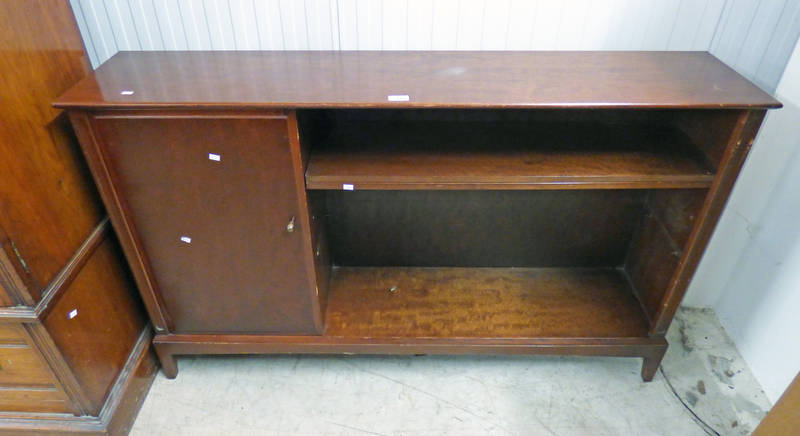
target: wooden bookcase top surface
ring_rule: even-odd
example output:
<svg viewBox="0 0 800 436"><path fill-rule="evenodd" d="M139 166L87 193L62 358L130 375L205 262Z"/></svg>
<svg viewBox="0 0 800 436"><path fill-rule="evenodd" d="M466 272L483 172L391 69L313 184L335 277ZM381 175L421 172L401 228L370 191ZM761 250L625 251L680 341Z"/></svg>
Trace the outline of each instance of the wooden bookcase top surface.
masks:
<svg viewBox="0 0 800 436"><path fill-rule="evenodd" d="M284 51L218 52L120 52L56 101L56 107L113 108L522 108L777 108L780 103L708 53L702 52L510 52Z"/></svg>

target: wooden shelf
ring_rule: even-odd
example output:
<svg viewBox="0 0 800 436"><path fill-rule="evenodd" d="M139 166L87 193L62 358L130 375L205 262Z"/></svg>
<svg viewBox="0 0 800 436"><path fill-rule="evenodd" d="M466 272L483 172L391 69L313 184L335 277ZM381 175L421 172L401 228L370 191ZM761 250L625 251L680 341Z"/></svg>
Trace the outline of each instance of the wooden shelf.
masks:
<svg viewBox="0 0 800 436"><path fill-rule="evenodd" d="M678 131L670 128L637 126L617 126L598 124L555 124L468 122L349 122L335 129L326 139L313 146L306 176L307 189L342 189L346 183L357 189L614 189L705 188L711 185L713 175L688 139Z"/></svg>
<svg viewBox="0 0 800 436"><path fill-rule="evenodd" d="M648 323L622 272L614 269L553 268L421 268L399 267L384 268L341 267L334 268L330 284L325 337L387 339L392 338L647 338Z"/></svg>

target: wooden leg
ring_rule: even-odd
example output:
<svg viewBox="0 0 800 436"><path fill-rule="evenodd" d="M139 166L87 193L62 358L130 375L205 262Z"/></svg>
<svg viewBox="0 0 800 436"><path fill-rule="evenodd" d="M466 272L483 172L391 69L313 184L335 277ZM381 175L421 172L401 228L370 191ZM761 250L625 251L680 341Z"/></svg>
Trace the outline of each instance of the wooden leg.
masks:
<svg viewBox="0 0 800 436"><path fill-rule="evenodd" d="M178 370L176 362L174 356L168 351L166 346L159 344L154 344L155 350L159 360L161 364L162 369L166 377L170 379L175 379L177 376Z"/></svg>
<svg viewBox="0 0 800 436"><path fill-rule="evenodd" d="M650 382L654 377L659 367L664 355L666 351L666 346L656 351L653 355L644 357L641 372L641 376L644 382Z"/></svg>

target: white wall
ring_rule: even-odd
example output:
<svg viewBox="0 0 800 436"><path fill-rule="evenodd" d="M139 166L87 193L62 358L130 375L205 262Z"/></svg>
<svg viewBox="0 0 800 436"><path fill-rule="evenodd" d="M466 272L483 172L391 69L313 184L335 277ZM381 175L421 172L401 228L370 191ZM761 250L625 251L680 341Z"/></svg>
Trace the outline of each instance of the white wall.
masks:
<svg viewBox="0 0 800 436"><path fill-rule="evenodd" d="M731 277L740 266L738 262L755 237L763 228L762 216L770 198L770 194L777 184L784 183L783 172L798 144L791 136L798 137L800 115L795 109L800 101L792 89L797 86L799 71L790 72L788 66L776 96L786 107L768 112L727 204L683 302L685 306L702 307L715 307L726 292ZM792 58L794 63L798 63L796 53Z"/></svg>
<svg viewBox="0 0 800 436"><path fill-rule="evenodd" d="M775 402L800 369L800 44L798 44L777 89L777 96L785 104L784 108L769 114L723 216L727 224L715 231L713 250L707 251L706 256L720 254L713 263L724 267L695 278L693 285L718 290L713 306L720 320L770 399Z"/></svg>
<svg viewBox="0 0 800 436"><path fill-rule="evenodd" d="M414 50L695 50L711 52L768 91L774 90L800 31L800 0L391 0L70 0L92 63L95 68L119 50Z"/></svg>

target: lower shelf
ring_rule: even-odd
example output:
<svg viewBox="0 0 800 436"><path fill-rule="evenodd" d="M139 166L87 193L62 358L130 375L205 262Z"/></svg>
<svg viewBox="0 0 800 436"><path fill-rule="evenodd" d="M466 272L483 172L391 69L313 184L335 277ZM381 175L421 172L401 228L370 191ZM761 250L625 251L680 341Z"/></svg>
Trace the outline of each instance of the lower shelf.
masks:
<svg viewBox="0 0 800 436"><path fill-rule="evenodd" d="M323 335L215 334L162 334L155 337L154 342L166 375L172 379L178 374L174 355L195 354L309 353L343 354L527 354L643 357L642 378L651 381L667 346L664 336L648 336L648 322L623 273L614 269L588 268L346 268L333 269L329 289L326 328Z"/></svg>
<svg viewBox="0 0 800 436"><path fill-rule="evenodd" d="M552 268L344 268L334 268L330 284L325 335L330 337L411 338L595 338L646 337L648 329L647 319L622 273L614 269Z"/></svg>

